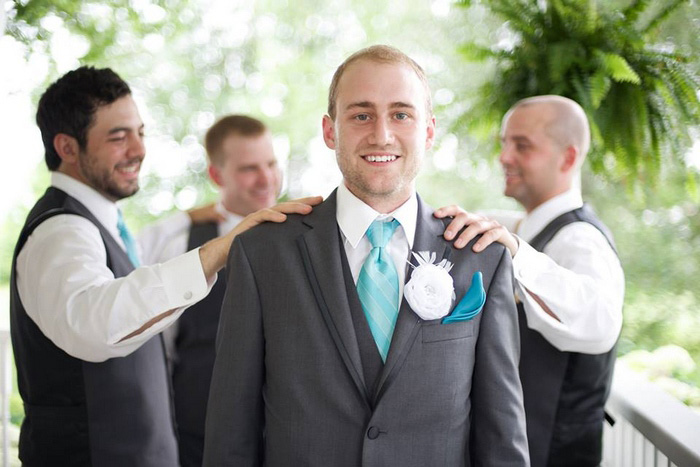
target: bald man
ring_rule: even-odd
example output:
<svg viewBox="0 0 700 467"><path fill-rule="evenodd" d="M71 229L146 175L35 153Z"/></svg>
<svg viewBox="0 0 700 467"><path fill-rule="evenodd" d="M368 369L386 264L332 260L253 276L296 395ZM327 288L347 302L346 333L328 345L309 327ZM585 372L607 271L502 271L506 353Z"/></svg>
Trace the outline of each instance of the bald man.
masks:
<svg viewBox="0 0 700 467"><path fill-rule="evenodd" d="M532 466L597 466L601 463L604 407L609 391L615 358L615 347L622 324L622 307L624 295L624 275L609 231L582 200L580 170L590 145L590 131L585 111L572 100L558 96L537 96L519 101L504 116L501 133L502 148L499 160L505 175L505 195L517 199L526 213L505 213L493 218L468 213L455 206L443 208L436 213L437 217L456 216L444 235L449 239L456 238L455 247L462 247L477 234L484 233L473 247L477 252L494 241L505 244L512 254L518 304L521 341L520 375L523 386L530 454ZM457 232L466 225L466 229L457 238Z"/></svg>

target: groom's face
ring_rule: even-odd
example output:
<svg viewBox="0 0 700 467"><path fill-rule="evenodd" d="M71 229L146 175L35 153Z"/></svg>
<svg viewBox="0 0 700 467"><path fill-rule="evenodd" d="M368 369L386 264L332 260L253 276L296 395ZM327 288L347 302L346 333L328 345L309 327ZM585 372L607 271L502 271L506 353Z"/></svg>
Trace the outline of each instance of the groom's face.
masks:
<svg viewBox="0 0 700 467"><path fill-rule="evenodd" d="M335 150L338 164L346 185L351 192L370 206L397 207L407 200L413 190L414 182L426 150L432 146L435 124L434 117L428 114L425 88L415 72L408 65L376 62L368 59L360 59L348 65L338 84L335 119L325 115L323 122L324 139L328 147Z"/></svg>

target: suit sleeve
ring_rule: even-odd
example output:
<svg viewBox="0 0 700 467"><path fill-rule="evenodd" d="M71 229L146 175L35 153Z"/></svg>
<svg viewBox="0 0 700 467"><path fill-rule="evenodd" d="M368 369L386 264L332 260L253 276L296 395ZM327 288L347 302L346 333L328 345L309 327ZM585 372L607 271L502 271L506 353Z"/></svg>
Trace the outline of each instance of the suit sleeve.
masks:
<svg viewBox="0 0 700 467"><path fill-rule="evenodd" d="M264 412L262 390L264 382L264 340L261 308L256 281L241 240L237 238L233 244L227 265L228 275L227 290L223 301L217 339L217 354L213 372L206 419L204 466L262 466L262 450L264 423Z"/></svg>
<svg viewBox="0 0 700 467"><path fill-rule="evenodd" d="M471 442L473 459L471 465L508 466L529 466L529 459L522 391L518 370L520 350L520 343L517 312L513 295L512 266L507 250L503 249L500 261L495 271L487 292L487 298L482 314L476 352L472 391L472 423Z"/></svg>

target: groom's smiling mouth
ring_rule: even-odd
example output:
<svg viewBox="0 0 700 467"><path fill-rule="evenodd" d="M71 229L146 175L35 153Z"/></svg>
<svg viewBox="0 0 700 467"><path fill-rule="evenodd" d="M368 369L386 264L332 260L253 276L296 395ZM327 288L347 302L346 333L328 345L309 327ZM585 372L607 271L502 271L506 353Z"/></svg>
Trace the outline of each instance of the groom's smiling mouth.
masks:
<svg viewBox="0 0 700 467"><path fill-rule="evenodd" d="M365 161L373 164L374 165L380 165L390 163L396 161L400 156L393 154L380 154L374 153L372 154L368 154L361 156Z"/></svg>

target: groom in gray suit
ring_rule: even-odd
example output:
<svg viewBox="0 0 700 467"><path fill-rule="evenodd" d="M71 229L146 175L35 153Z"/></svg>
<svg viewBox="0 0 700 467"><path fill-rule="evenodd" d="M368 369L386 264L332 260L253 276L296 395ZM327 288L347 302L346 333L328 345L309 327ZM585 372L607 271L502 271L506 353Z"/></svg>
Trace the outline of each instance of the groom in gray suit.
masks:
<svg viewBox="0 0 700 467"><path fill-rule="evenodd" d="M470 249L456 250L442 236L445 226L415 192L415 179L425 153L433 144L435 125L426 77L418 64L398 50L385 46L374 46L351 55L336 71L330 88L328 113L323 120L324 141L335 152L344 182L308 216L290 216L285 224L264 224L236 238L229 259L227 292L223 303L207 417L204 466L224 466L527 466L528 458L521 387L518 376L519 343L510 256L499 243L476 255Z"/></svg>

